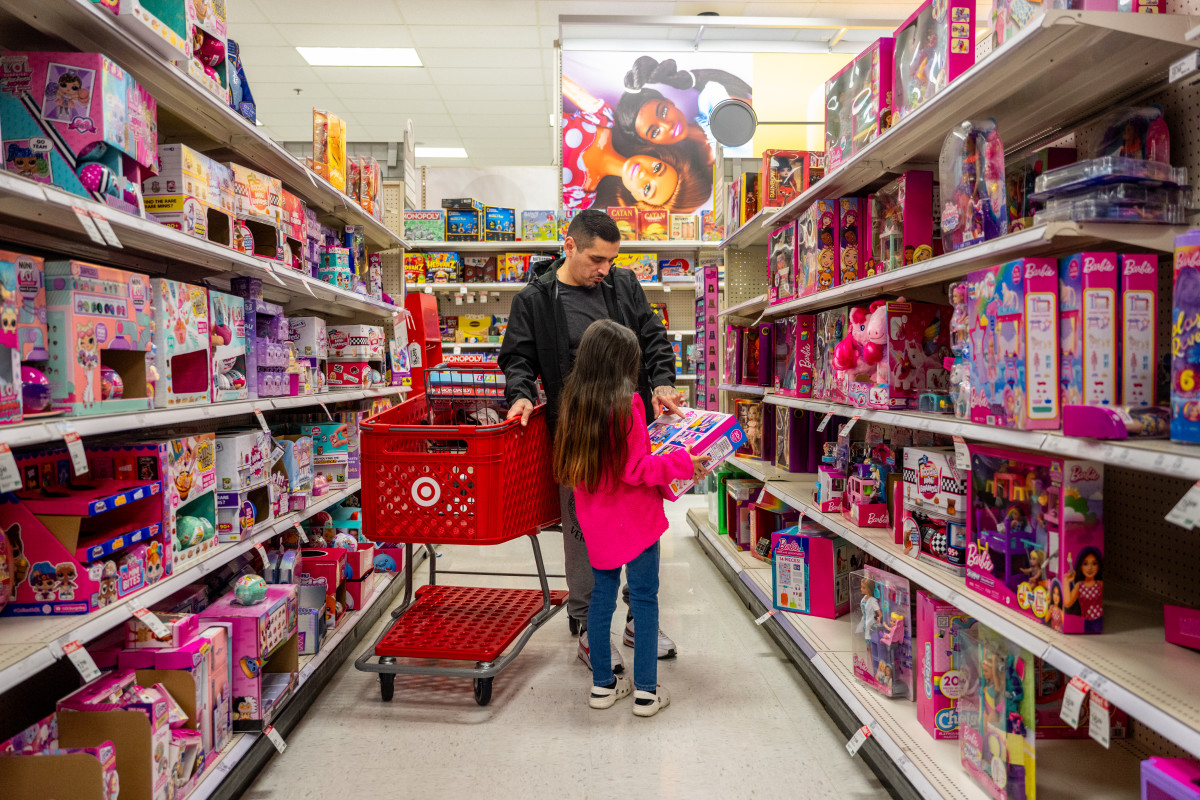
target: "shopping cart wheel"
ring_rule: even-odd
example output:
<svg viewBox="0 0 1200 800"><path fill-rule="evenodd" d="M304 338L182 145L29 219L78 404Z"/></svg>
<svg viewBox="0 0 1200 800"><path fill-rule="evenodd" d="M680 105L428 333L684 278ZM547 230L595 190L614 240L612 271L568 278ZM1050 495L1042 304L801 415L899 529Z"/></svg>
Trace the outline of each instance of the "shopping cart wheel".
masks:
<svg viewBox="0 0 1200 800"><path fill-rule="evenodd" d="M380 683L381 697L384 702L389 702L393 699L394 691L395 675L390 673L380 673Z"/></svg>
<svg viewBox="0 0 1200 800"><path fill-rule="evenodd" d="M481 706L486 706L490 701L492 693L492 688L493 678L480 678L474 679L474 694L477 704Z"/></svg>

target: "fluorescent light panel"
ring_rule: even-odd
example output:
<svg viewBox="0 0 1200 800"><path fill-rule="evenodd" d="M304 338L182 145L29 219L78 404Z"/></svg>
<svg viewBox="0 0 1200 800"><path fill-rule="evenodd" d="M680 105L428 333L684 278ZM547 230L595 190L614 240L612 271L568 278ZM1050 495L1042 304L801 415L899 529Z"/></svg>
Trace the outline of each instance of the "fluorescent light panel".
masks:
<svg viewBox="0 0 1200 800"><path fill-rule="evenodd" d="M459 147L433 147L417 146L415 149L415 156L419 158L469 158L465 148Z"/></svg>
<svg viewBox="0 0 1200 800"><path fill-rule="evenodd" d="M297 50L311 66L352 67L423 67L415 48L369 48L347 47L297 47Z"/></svg>

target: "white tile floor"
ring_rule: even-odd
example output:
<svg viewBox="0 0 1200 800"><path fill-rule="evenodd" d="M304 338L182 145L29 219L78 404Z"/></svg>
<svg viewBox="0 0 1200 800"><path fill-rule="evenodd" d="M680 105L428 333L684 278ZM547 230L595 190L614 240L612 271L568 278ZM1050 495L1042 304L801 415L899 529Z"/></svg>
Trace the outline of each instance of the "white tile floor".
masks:
<svg viewBox="0 0 1200 800"><path fill-rule="evenodd" d="M377 677L355 670L350 658L288 739L287 752L273 759L244 797L250 800L289 800L374 797L457 798L482 796L531 798L702 797L876 798L887 795L863 761L847 757L843 738L791 664L766 634L759 629L699 546L683 518L695 498L667 505L672 526L663 541L660 603L662 626L680 646L679 658L660 662L659 681L672 692L672 705L652 719L634 718L628 699L605 711L590 710L585 703L591 675L579 661L562 612L533 638L509 668L495 679L492 704L481 708L474 702L470 681L398 676L394 701L381 703ZM533 560L526 540L490 548L443 548L440 568L532 572ZM541 537L549 571L562 574L561 534L547 533ZM515 579L486 581L464 575L444 582L489 585L534 585ZM619 632L624 608L621 604L613 630ZM633 651L618 644L630 664Z"/></svg>

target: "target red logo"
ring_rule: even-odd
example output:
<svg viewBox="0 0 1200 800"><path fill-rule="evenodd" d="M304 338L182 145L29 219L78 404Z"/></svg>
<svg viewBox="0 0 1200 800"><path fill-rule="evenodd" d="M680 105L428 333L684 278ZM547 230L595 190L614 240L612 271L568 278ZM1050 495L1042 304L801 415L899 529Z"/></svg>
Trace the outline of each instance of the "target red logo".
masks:
<svg viewBox="0 0 1200 800"><path fill-rule="evenodd" d="M421 477L412 484L411 491L411 495L414 501L419 505L423 507L428 507L438 502L440 498L441 492L439 484L433 479L429 477Z"/></svg>

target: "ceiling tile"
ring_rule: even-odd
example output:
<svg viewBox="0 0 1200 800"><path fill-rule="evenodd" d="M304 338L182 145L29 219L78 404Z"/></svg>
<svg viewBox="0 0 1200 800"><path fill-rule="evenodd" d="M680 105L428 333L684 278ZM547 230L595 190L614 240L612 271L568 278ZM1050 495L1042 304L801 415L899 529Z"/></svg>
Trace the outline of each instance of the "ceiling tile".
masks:
<svg viewBox="0 0 1200 800"><path fill-rule="evenodd" d="M483 72L477 68L456 68L452 69L428 69L431 80L436 84L462 84L477 85L486 83L504 85L542 85L549 79L546 71L539 69L489 69Z"/></svg>
<svg viewBox="0 0 1200 800"><path fill-rule="evenodd" d="M544 100L514 102L510 101L459 101L451 100L446 102L446 108L452 115L479 118L483 115L490 116L494 114L528 116L548 124L549 104Z"/></svg>
<svg viewBox="0 0 1200 800"><path fill-rule="evenodd" d="M422 26L414 30L420 47L481 48L536 48L538 44L537 28L533 26L479 26L481 27L444 25L442 26ZM486 68L485 63L479 66Z"/></svg>
<svg viewBox="0 0 1200 800"><path fill-rule="evenodd" d="M469 20L471 26L512 25L537 25L537 9L534 0L454 0L451 9L447 4L428 2L410 2L400 2L401 13L407 24L417 26L445 25L450 11L456 19Z"/></svg>
<svg viewBox="0 0 1200 800"><path fill-rule="evenodd" d="M428 125L418 126L414 124L415 140L422 145L439 146L461 146L461 140L458 129L453 126L438 126Z"/></svg>
<svg viewBox="0 0 1200 800"><path fill-rule="evenodd" d="M544 25L557 25L559 15L596 15L600 13L607 15L668 16L675 14L674 2L626 1L612 1L599 4L591 0L564 1L560 0L541 0L538 4L539 24Z"/></svg>
<svg viewBox="0 0 1200 800"><path fill-rule="evenodd" d="M397 24L386 24L372 19L369 25L358 24L306 23L291 22L281 23L276 26L288 43L295 46L334 47L411 47L415 44L408 28Z"/></svg>
<svg viewBox="0 0 1200 800"><path fill-rule="evenodd" d="M326 80L324 85L330 92L345 98L373 98L379 100L437 100L441 98L438 88L427 82L418 84L408 82L378 83L345 83Z"/></svg>
<svg viewBox="0 0 1200 800"><path fill-rule="evenodd" d="M399 142L403 141L405 130L404 125L374 125L368 124L357 129L359 133L354 137L354 141L367 142Z"/></svg>
<svg viewBox="0 0 1200 800"><path fill-rule="evenodd" d="M319 79L328 84L362 84L391 86L426 85L430 83L430 78L427 70L423 68L405 67L317 67L312 69Z"/></svg>
<svg viewBox="0 0 1200 800"><path fill-rule="evenodd" d="M745 14L746 2L712 2L708 0L697 2L686 0L681 0L674 4L673 14L677 16L694 16L706 11L716 11L722 16L741 16Z"/></svg>
<svg viewBox="0 0 1200 800"><path fill-rule="evenodd" d="M244 52L248 48L260 46L286 46L288 43L273 24L267 23L239 23L235 26L231 24L230 31Z"/></svg>
<svg viewBox="0 0 1200 800"><path fill-rule="evenodd" d="M252 93L257 85L261 83L284 83L293 86L310 87L319 85L320 81L315 70L309 67L291 66L270 66L245 64L245 71Z"/></svg>
<svg viewBox="0 0 1200 800"><path fill-rule="evenodd" d="M539 42L540 46L544 51L552 49L558 38L559 30L557 26L544 26L539 28Z"/></svg>
<svg viewBox="0 0 1200 800"><path fill-rule="evenodd" d="M269 18L260 11L252 0L237 0L227 11L227 21L232 31L232 26L240 26L246 24L258 24L271 22Z"/></svg>
<svg viewBox="0 0 1200 800"><path fill-rule="evenodd" d="M326 24L343 17L351 9L344 7L340 9L327 0L255 0L255 4L268 20L286 20L292 23ZM404 24L393 0L353 0L353 13L355 18L365 21L369 19L371 25ZM241 0L235 0L230 4L235 10L240 4ZM371 26L363 25L364 30Z"/></svg>
<svg viewBox="0 0 1200 800"><path fill-rule="evenodd" d="M361 97L355 98L342 97L341 102L349 109L354 112L369 116L391 112L390 116L404 115L409 116L420 114L447 114L447 106L441 99L417 100L406 100L398 102L380 103L378 99Z"/></svg>
<svg viewBox="0 0 1200 800"><path fill-rule="evenodd" d="M542 68L542 53L536 48L518 50L451 47L442 48L419 45L417 49L422 62L427 68L453 68L472 67L476 65L502 65L506 68ZM480 66L476 69L481 82L486 82L488 71L486 67Z"/></svg>
<svg viewBox="0 0 1200 800"><path fill-rule="evenodd" d="M498 125L476 126L469 124L460 124L457 130L461 133L463 140L481 141L492 140L500 141L521 140L538 140L542 137L551 135L551 129L545 125L540 126L530 125Z"/></svg>
<svg viewBox="0 0 1200 800"><path fill-rule="evenodd" d="M813 11L816 3L806 2L751 2L746 4L744 12L745 16L758 16L762 17L785 16L791 17L798 16L814 16Z"/></svg>
<svg viewBox="0 0 1200 800"><path fill-rule="evenodd" d="M261 105L265 102L295 101L297 97L295 88L302 88L300 96L306 103L313 104L319 101L341 97L342 95L329 89L320 83L312 84L306 87L294 87L287 83L257 83L251 82L251 89L257 103Z"/></svg>
<svg viewBox="0 0 1200 800"><path fill-rule="evenodd" d="M547 87L543 85L494 85L444 84L439 87L440 95L445 100L467 101L484 100L521 101L546 101L548 93Z"/></svg>
<svg viewBox="0 0 1200 800"><path fill-rule="evenodd" d="M247 71L247 77L253 82L253 75L249 74L252 69L260 66L273 68L284 67L308 67L307 63L295 48L287 45L272 46L247 45L241 49L242 62Z"/></svg>

